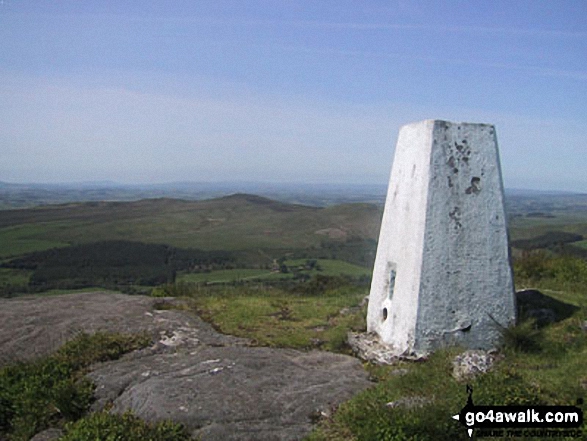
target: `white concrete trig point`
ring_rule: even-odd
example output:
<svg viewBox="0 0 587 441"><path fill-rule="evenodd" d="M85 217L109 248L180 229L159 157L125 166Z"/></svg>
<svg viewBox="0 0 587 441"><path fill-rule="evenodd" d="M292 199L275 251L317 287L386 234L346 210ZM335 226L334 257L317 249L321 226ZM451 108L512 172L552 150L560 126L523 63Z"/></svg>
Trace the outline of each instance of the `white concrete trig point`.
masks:
<svg viewBox="0 0 587 441"><path fill-rule="evenodd" d="M486 349L494 347L499 338L499 328L495 322L507 327L515 321L515 300L509 252L503 187L495 129L492 125L427 120L403 126L400 131L383 216L370 294L367 321L368 331L377 333L382 341L396 354L423 354L448 344L459 344L467 348Z"/></svg>

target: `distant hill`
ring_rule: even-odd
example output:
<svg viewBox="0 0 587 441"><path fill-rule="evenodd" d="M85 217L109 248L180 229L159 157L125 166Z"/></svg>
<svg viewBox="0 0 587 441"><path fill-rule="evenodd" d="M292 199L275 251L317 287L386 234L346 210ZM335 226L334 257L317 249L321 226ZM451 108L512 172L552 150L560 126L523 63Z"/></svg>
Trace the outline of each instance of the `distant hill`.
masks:
<svg viewBox="0 0 587 441"><path fill-rule="evenodd" d="M147 187L132 186L104 187L93 186L73 188L67 186L10 184L3 182L0 186L0 200L5 209L0 211L0 259L55 247L108 240L126 240L157 244L165 244L180 248L198 248L204 250L228 250L307 249L329 243L331 257L340 253L333 248L352 239L377 241L386 189L374 186L298 185L277 184L264 186L265 192L279 192L279 198L257 193L241 192L226 193L232 184L203 184L181 183ZM531 239L553 231L560 231L587 236L587 194L538 192L522 190L506 190L506 198L511 240ZM56 194L60 194L65 203L43 205ZM196 196L204 197L207 191L221 192L214 198L195 200ZM185 198L164 196L177 193L192 195ZM244 183L244 188L265 185ZM19 204L32 208L17 208Z"/></svg>
<svg viewBox="0 0 587 441"><path fill-rule="evenodd" d="M587 194L567 192L520 190L506 190L506 202L511 215L523 213L540 213L550 215L563 212L587 212Z"/></svg>
<svg viewBox="0 0 587 441"><path fill-rule="evenodd" d="M317 207L285 203L250 194L236 194L219 198L201 201L192 201L164 198L125 202L95 202L73 203L38 207L26 209L0 210L0 257L19 255L25 251L35 251L61 245L87 243L108 240L125 240L207 250L303 249L320 246L324 242L344 242L350 240L375 240L378 234L382 208L372 204L352 204Z"/></svg>
<svg viewBox="0 0 587 441"><path fill-rule="evenodd" d="M520 196L524 197L547 196L579 196L583 195L587 196L583 193L573 192L569 191L547 190L520 189L520 188L506 188L505 192L507 196Z"/></svg>
<svg viewBox="0 0 587 441"><path fill-rule="evenodd" d="M297 184L236 182L228 183L211 183L183 182L147 185L125 185L107 182L87 182L68 184L12 184L0 181L0 209L26 208L41 205L77 202L102 201L132 201L150 198L159 198L163 197L190 200L205 200L240 193L255 194L284 202L318 206L325 206L343 203L364 202L383 204L387 187L379 185Z"/></svg>
<svg viewBox="0 0 587 441"><path fill-rule="evenodd" d="M55 184L15 184L0 181L0 209L28 208L41 205L80 202L115 201L135 201L152 198L168 198L190 200L204 200L227 196L238 193L258 195L282 202L323 207L337 204L363 202L384 205L387 185L365 184L309 184L287 183L239 182L178 182L142 185L126 185L108 181ZM542 203L552 204L563 199L567 205L575 200L587 201L587 195L569 192L514 189L507 188L506 195L509 205L515 210L519 205L524 209L530 205L535 212L536 205Z"/></svg>

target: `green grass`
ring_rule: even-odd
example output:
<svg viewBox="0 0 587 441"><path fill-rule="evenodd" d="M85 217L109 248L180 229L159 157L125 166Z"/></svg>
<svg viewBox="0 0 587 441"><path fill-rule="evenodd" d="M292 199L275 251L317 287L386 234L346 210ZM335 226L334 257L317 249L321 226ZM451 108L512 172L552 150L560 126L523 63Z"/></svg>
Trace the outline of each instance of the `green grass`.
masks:
<svg viewBox="0 0 587 441"><path fill-rule="evenodd" d="M574 246L576 246L587 249L587 240L582 240L584 241L581 241L573 243Z"/></svg>
<svg viewBox="0 0 587 441"><path fill-rule="evenodd" d="M465 430L449 417L458 412L466 400L463 387L451 379L449 372L448 355L444 352L438 352L425 363L418 364L402 363L397 366L372 368L372 374L379 380L375 386L359 394L339 407L332 417L324 420L307 439L312 441L333 440L367 440L371 441L384 440L461 440L467 439ZM391 408L386 404L405 397L416 397L427 404L413 409ZM408 373L404 375L392 375L396 369L407 369Z"/></svg>
<svg viewBox="0 0 587 441"><path fill-rule="evenodd" d="M329 291L319 295L297 295L275 288L265 288L257 286L195 286L180 285L175 294L190 298L193 309L222 333L251 338L256 345L275 347L306 348L319 348L336 351L345 351L346 334L350 329L363 330L365 326L365 310L357 307L366 294L366 290L351 286ZM173 290L166 293L173 294Z"/></svg>
<svg viewBox="0 0 587 441"><path fill-rule="evenodd" d="M581 307L587 307L587 261L575 257L554 255L541 251L535 251L514 259L514 275L517 289L532 288L538 289L558 300Z"/></svg>
<svg viewBox="0 0 587 441"><path fill-rule="evenodd" d="M56 228L42 224L23 224L25 225L13 226L0 229L0 259L5 259L36 251L43 251L51 248L69 246L68 242L47 237L53 235Z"/></svg>
<svg viewBox="0 0 587 441"><path fill-rule="evenodd" d="M533 287L554 298L580 308L570 317L537 330L531 322L524 322L513 328L505 330L502 351L503 357L490 373L478 377L470 382L474 390L473 398L476 405L518 405L529 404L552 405L574 405L577 399L585 396L587 385L587 333L581 329L587 318L587 268L581 259L538 254L537 261L515 262L517 288ZM454 348L436 352L424 363L401 362L396 366L366 366L378 381L376 386L361 393L339 407L333 416L322 420L306 441L382 440L469 440L464 428L449 417L460 411L467 399L465 384L454 379L451 374L451 361L459 349ZM386 403L417 396L424 405L412 409L401 407L390 408ZM393 375L396 369L407 369L406 375ZM528 274L541 274L541 277L527 278ZM523 272L543 268L550 271ZM582 432L586 433L587 423L583 423Z"/></svg>
<svg viewBox="0 0 587 441"><path fill-rule="evenodd" d="M20 363L0 368L0 439L3 434L9 436L12 441L27 440L40 431L49 427L60 426L65 422L78 420L87 411L92 399L93 386L83 375L88 367L94 363L119 358L122 354L148 345L152 339L144 335L131 335L98 333L91 335L82 333L59 349L55 354L29 363Z"/></svg>
<svg viewBox="0 0 587 441"><path fill-rule="evenodd" d="M469 440L466 430L457 422L450 418L465 405L467 398L465 382L459 382L451 376L451 361L458 349L437 351L425 363L410 363L404 362L392 367L368 367L378 380L376 386L359 394L339 407L332 417L322 420L306 441L379 440ZM587 361L587 336L578 325L583 316L577 316L548 328L540 340L539 348L533 351L505 349L505 358L497 364L491 372L469 381L473 388L475 405L574 405L577 399L585 394L584 386L587 381L587 375L584 368ZM411 409L402 406L391 408L385 404L409 397L417 397L423 405ZM405 369L409 372L404 375L393 375L396 369ZM585 422L582 428L584 434L587 427Z"/></svg>

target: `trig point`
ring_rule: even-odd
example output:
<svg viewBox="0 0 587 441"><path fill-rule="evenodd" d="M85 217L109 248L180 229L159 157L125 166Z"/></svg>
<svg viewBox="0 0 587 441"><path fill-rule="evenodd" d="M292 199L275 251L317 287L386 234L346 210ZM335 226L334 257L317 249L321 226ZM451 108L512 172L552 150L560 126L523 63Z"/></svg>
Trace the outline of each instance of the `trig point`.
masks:
<svg viewBox="0 0 587 441"><path fill-rule="evenodd" d="M515 321L514 289L509 255L504 195L495 129L492 125L427 120L403 126L400 131L385 204L370 294L367 319L368 331L377 333L382 341L396 354L421 354L454 343L472 349L488 349L495 346L499 338L499 325L508 326Z"/></svg>

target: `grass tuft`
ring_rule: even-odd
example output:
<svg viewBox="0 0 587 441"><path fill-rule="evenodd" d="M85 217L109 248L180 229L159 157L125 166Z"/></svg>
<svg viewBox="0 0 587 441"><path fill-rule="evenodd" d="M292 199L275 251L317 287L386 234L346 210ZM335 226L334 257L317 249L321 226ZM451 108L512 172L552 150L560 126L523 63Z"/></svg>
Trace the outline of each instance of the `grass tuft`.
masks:
<svg viewBox="0 0 587 441"><path fill-rule="evenodd" d="M543 342L543 334L541 330L537 325L535 320L526 320L519 324L507 327L500 328L503 348L505 351L522 352L538 352L541 350Z"/></svg>

